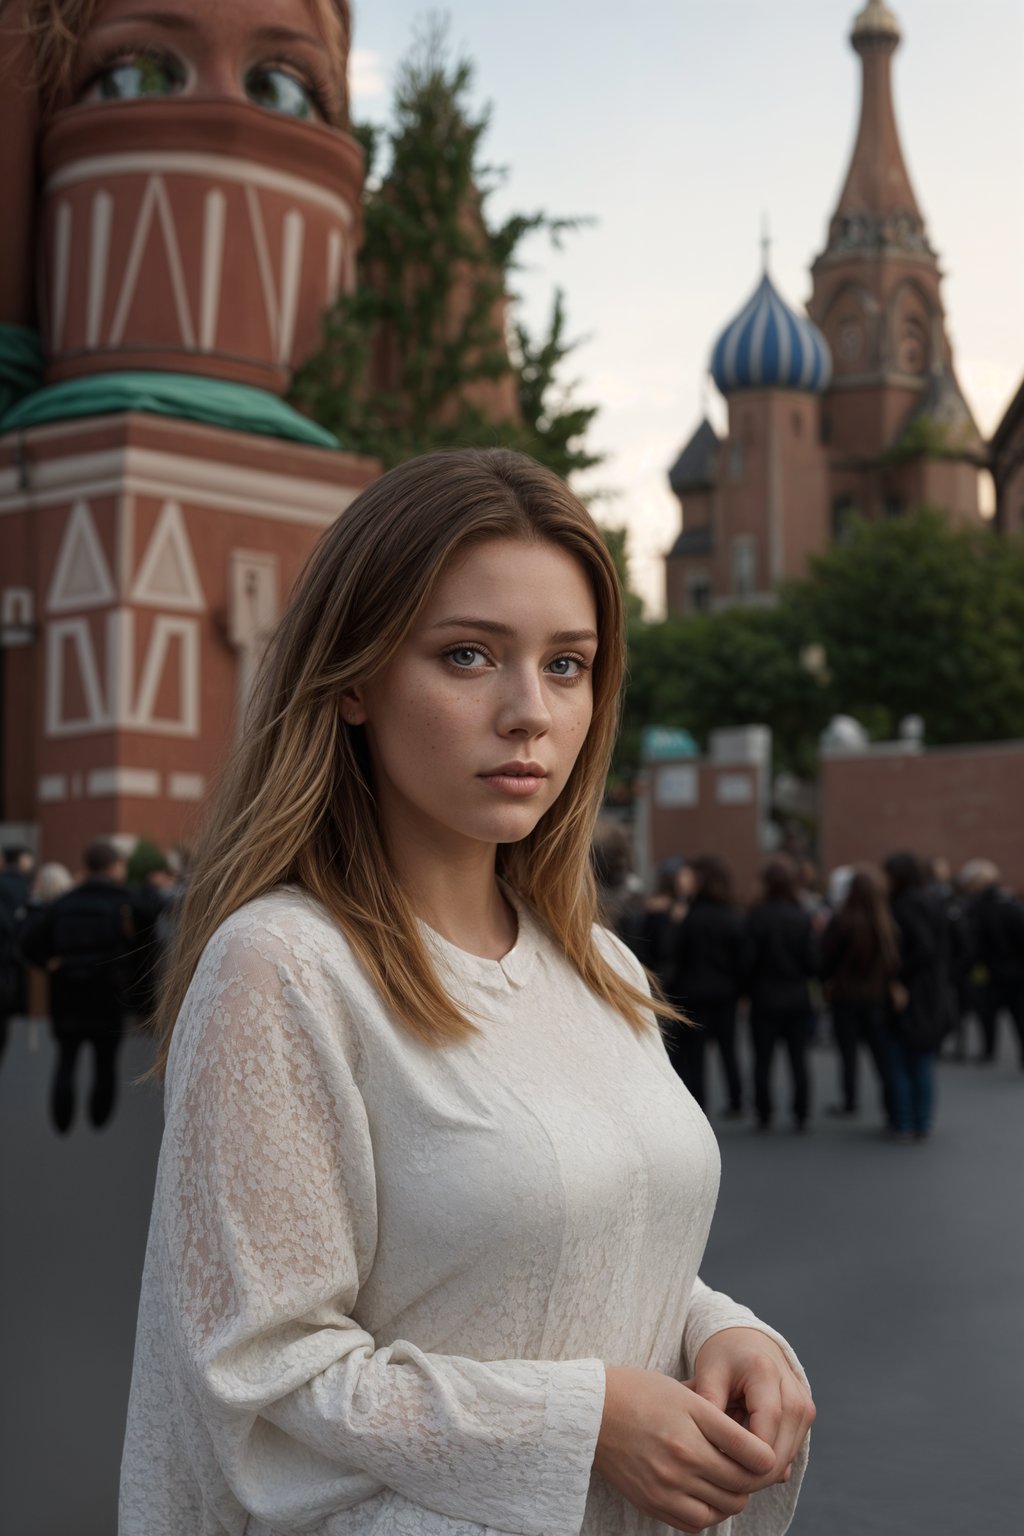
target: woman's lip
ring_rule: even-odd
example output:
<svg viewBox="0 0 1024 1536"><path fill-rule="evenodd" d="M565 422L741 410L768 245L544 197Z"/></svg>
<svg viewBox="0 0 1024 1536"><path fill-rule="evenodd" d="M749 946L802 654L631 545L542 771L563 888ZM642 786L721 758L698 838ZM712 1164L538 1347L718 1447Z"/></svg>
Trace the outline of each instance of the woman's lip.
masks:
<svg viewBox="0 0 1024 1536"><path fill-rule="evenodd" d="M537 792L544 783L543 776L532 774L519 774L496 773L479 775L482 781L502 793L514 796L528 796Z"/></svg>

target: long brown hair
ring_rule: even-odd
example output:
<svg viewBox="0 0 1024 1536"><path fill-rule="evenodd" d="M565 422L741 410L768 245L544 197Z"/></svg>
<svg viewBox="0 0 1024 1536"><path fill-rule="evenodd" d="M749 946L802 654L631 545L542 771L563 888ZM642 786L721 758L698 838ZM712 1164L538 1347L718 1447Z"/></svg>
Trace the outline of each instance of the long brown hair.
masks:
<svg viewBox="0 0 1024 1536"><path fill-rule="evenodd" d="M35 59L35 81L44 115L55 109L71 86L76 55L94 20L102 0L0 0L0 17L7 25L21 10L24 27L30 37ZM322 36L331 74L335 81L338 111L335 126L348 127L348 103L346 69L351 37L351 20L348 0L310 0L315 21Z"/></svg>
<svg viewBox="0 0 1024 1536"><path fill-rule="evenodd" d="M408 461L372 484L328 530L312 553L262 663L241 738L220 786L185 900L180 932L156 1019L162 1045L155 1071L163 1070L174 1024L204 947L220 924L241 905L285 882L302 886L329 910L388 1006L410 1031L430 1044L442 1044L475 1031L435 975L413 911L392 869L379 824L363 728L345 725L339 707L342 691L369 681L394 655L453 558L482 541L498 537L550 542L574 555L589 576L597 608L599 643L593 670L593 722L560 798L523 840L498 846L498 873L532 906L586 984L640 1032L651 999L622 978L593 942L597 893L588 855L616 734L625 661L624 610L619 580L601 535L586 509L557 476L520 454L496 449L438 452Z"/></svg>
<svg viewBox="0 0 1024 1536"><path fill-rule="evenodd" d="M899 950L897 934L886 897L885 881L881 871L874 866L863 865L857 867L848 887L844 903L834 921L846 940L847 962L850 968L865 972L871 970L879 958L888 972L895 973L899 968Z"/></svg>

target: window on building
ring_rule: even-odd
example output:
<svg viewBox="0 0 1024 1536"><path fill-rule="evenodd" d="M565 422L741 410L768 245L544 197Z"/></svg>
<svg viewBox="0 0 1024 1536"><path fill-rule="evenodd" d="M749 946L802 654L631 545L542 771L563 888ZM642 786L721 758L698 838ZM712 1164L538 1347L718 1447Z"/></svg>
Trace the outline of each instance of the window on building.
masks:
<svg viewBox="0 0 1024 1536"><path fill-rule="evenodd" d="M884 497L883 508L884 516L888 519L896 519L904 515L905 505L902 497L892 494L888 494Z"/></svg>
<svg viewBox="0 0 1024 1536"><path fill-rule="evenodd" d="M732 481L740 481L743 477L745 466L745 446L742 440L733 440L730 445L728 462L729 476Z"/></svg>
<svg viewBox="0 0 1024 1536"><path fill-rule="evenodd" d="M701 613L710 611L711 605L711 583L707 572L694 571L687 574L687 612L692 613Z"/></svg>
<svg viewBox="0 0 1024 1536"><path fill-rule="evenodd" d="M823 412L821 416L820 431L821 442L826 445L830 443L831 439L832 428L831 417L827 412Z"/></svg>
<svg viewBox="0 0 1024 1536"><path fill-rule="evenodd" d="M741 598L752 596L757 592L757 541L754 535L742 535L734 538L731 546L732 562L732 589L735 596Z"/></svg>
<svg viewBox="0 0 1024 1536"><path fill-rule="evenodd" d="M832 538L834 543L840 545L847 543L851 535L853 521L858 513L858 507L851 496L840 496L833 501L831 512Z"/></svg>

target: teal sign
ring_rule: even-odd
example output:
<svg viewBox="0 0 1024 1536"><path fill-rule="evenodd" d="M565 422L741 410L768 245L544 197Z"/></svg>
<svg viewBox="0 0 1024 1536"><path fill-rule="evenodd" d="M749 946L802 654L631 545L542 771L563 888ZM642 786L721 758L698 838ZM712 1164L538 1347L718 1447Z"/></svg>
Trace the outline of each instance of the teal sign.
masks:
<svg viewBox="0 0 1024 1536"><path fill-rule="evenodd" d="M644 760L652 762L669 761L681 758L695 758L699 756L699 749L695 740L689 732L682 728L663 726L644 727L642 739L642 749Z"/></svg>

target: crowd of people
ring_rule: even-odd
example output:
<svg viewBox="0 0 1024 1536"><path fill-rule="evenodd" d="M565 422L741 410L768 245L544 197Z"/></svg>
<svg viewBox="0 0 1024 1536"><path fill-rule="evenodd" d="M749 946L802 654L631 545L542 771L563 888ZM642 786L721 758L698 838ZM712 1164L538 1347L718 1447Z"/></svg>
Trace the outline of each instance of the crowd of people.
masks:
<svg viewBox="0 0 1024 1536"><path fill-rule="evenodd" d="M117 1057L127 1029L149 1018L155 1005L163 958L172 939L182 888L180 867L154 848L142 846L129 862L111 842L95 841L85 848L78 878L60 863L45 863L36 868L30 849L5 847L0 875L0 1054L4 1047L11 1018L33 1013L30 976L35 968L45 977L45 1001L56 1048L49 1109L55 1130L66 1135L74 1122L76 1107L76 1068L84 1045L92 1049L93 1071L87 1116L96 1129L110 1121L117 1099Z"/></svg>
<svg viewBox="0 0 1024 1536"><path fill-rule="evenodd" d="M869 1058L884 1131L900 1143L924 1140L933 1128L936 1062L943 1051L955 1060L994 1061L1000 1018L1009 1019L1024 1068L1024 902L1003 887L996 864L977 858L953 879L946 863L896 851L879 868L869 865L834 870L822 891L813 864L776 855L763 866L756 900L741 906L726 862L712 855L665 860L649 896L630 875L628 839L614 825L600 834L593 851L607 919L686 1019L664 1027L671 1063L701 1106L708 1106L708 1053L716 1056L722 1086L721 1118L739 1120L751 1112L757 1129L774 1124L773 1063L781 1048L789 1072L791 1125L803 1133L813 1118L809 1050L827 1035L836 1051L838 1091L826 1114L854 1118L861 1113L860 1059ZM46 977L47 1008L56 1048L50 1107L53 1126L63 1135L74 1122L76 1066L83 1046L91 1046L94 1068L87 1115L95 1128L108 1123L116 1103L118 1051L127 1029L150 1018L183 889L181 864L153 849L133 870L112 843L95 842L85 849L78 879L59 863L36 865L28 849L6 847L0 872L0 1055L11 1017L30 1012L29 975L34 966ZM741 1029L748 1031L749 1050L738 1048Z"/></svg>
<svg viewBox="0 0 1024 1536"><path fill-rule="evenodd" d="M942 1051L959 1060L994 1061L1000 1018L1009 1018L1024 1071L1024 902L1003 886L995 863L971 860L953 880L946 862L894 851L881 868L869 865L836 869L821 891L814 866L780 855L763 865L757 898L741 909L727 865L715 856L668 860L660 867L654 892L645 897L628 874L628 844L622 829L610 827L595 845L595 861L609 922L658 980L663 992L686 1019L667 1026L669 1054L678 1073L703 1107L708 1099L706 1059L710 1047L721 1070L723 1118L741 1118L751 1109L757 1129L767 1131L774 1123L773 1062L781 1047L788 1067L791 1122L797 1132L807 1132L812 1116L809 1048L828 1031L837 1055L838 1096L825 1112L851 1118L861 1113L859 1070L862 1053L870 1060L884 1132L903 1144L927 1139L935 1113L935 1065ZM737 1051L738 1030L746 1023L750 1052ZM744 1084L743 1061L752 1060L752 1082Z"/></svg>

